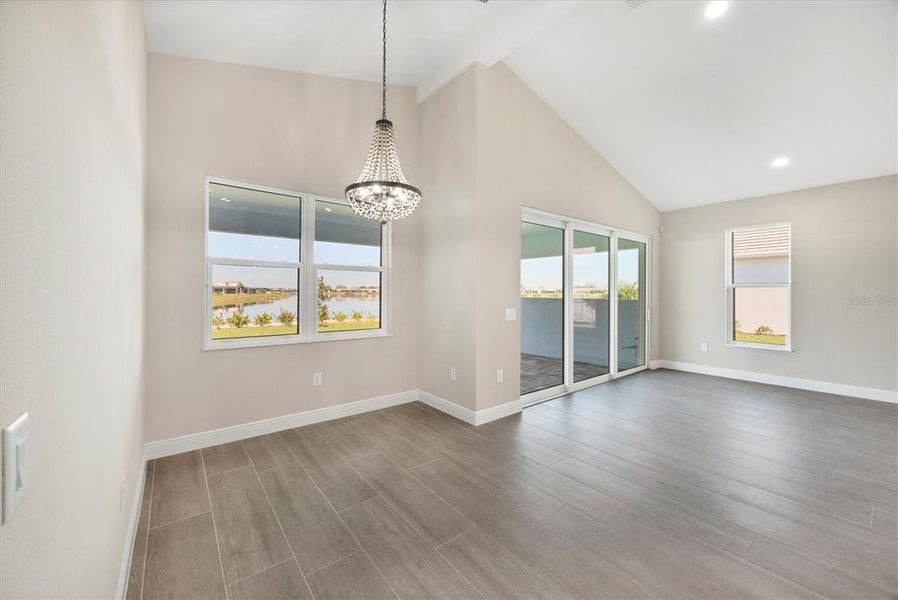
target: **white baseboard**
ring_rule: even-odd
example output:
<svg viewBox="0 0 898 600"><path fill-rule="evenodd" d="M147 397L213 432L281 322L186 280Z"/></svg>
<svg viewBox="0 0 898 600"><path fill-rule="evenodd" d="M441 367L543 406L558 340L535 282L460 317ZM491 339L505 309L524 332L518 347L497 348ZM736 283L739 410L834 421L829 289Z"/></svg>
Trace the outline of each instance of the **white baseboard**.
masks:
<svg viewBox="0 0 898 600"><path fill-rule="evenodd" d="M139 520L143 497L146 467L146 459L142 458L136 482L125 540L123 550L115 596L116 600L121 600L125 597L129 576L131 559Z"/></svg>
<svg viewBox="0 0 898 600"><path fill-rule="evenodd" d="M213 430L150 442L145 445L145 459L149 460L213 446L297 427L335 419L416 401L420 401L438 410L472 425L480 425L521 411L522 406L519 400L476 412L422 390L411 390L403 392L351 402Z"/></svg>
<svg viewBox="0 0 898 600"><path fill-rule="evenodd" d="M422 390L418 390L418 399L422 402L440 411L472 425L476 425L476 412L472 410L454 403L443 398Z"/></svg>
<svg viewBox="0 0 898 600"><path fill-rule="evenodd" d="M650 362L652 369L662 368L754 382L839 395L855 397L891 403L898 403L898 392L894 391L792 377L703 365L699 364L665 360L654 360Z"/></svg>
<svg viewBox="0 0 898 600"><path fill-rule="evenodd" d="M389 407L418 400L418 389L310 410L234 426L150 442L145 445L145 458L152 459L204 448L306 425L335 419Z"/></svg>
<svg viewBox="0 0 898 600"><path fill-rule="evenodd" d="M512 415L522 411L523 405L519 399L514 401L507 402L491 408L477 411L475 417L475 425L480 425Z"/></svg>
<svg viewBox="0 0 898 600"><path fill-rule="evenodd" d="M419 389L419 400L432 407L469 424L477 426L520 412L522 408L520 400L509 402L487 409L476 411L463 407L443 398Z"/></svg>

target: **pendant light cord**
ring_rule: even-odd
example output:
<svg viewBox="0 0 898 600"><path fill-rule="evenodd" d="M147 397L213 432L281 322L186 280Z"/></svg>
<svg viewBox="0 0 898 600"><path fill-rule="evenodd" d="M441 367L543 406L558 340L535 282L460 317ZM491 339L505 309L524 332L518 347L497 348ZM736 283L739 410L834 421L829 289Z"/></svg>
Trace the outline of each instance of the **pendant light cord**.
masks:
<svg viewBox="0 0 898 600"><path fill-rule="evenodd" d="M382 70L382 119L386 120L386 43L386 27L387 5L387 0L383 0L383 39Z"/></svg>

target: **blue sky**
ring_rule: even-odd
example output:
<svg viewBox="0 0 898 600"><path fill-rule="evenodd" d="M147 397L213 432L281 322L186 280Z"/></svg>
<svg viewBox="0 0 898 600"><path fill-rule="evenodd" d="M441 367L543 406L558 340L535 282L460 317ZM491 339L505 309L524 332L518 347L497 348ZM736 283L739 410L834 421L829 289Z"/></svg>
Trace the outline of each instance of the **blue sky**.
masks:
<svg viewBox="0 0 898 600"><path fill-rule="evenodd" d="M209 232L209 255L213 257L239 258L272 261L296 261L299 255L299 240L217 232ZM216 265L213 271L213 281L241 281L250 287L296 287L296 270L289 268L259 268ZM380 263L379 247L316 241L314 245L315 261L319 263L375 266ZM561 288L561 256L521 260L521 286L531 289L539 288L556 289ZM575 285L590 282L600 288L606 288L608 279L607 252L574 255ZM367 272L343 272L329 271L326 275L329 284L351 286L376 284L378 275ZM620 273L618 278L623 282L636 282L638 274L638 252L634 250L622 250L618 252Z"/></svg>
<svg viewBox="0 0 898 600"><path fill-rule="evenodd" d="M238 258L280 262L285 261L297 262L299 255L300 240L217 232L209 232L209 256L214 257ZM213 271L213 281L242 281L245 285L253 287L296 287L296 270L291 268L259 268L216 265ZM314 245L315 258L317 263L376 266L380 263L380 252L378 247L317 241ZM330 271L326 274L328 283L332 285L342 284L348 286L377 284L378 277L376 273L366 272L340 272Z"/></svg>

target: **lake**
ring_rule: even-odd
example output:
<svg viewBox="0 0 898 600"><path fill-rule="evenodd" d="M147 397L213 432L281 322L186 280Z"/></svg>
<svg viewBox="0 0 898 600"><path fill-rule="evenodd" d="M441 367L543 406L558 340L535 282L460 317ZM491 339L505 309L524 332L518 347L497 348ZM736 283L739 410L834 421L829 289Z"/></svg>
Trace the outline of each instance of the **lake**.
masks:
<svg viewBox="0 0 898 600"><path fill-rule="evenodd" d="M325 302L331 315L341 311L350 317L354 310L361 311L364 316L368 313L380 315L380 297L332 297ZM283 309L298 313L297 298L295 295L290 297L272 301L252 304L246 304L242 306L243 313L251 318L263 312L268 312L276 319L278 313ZM213 315L220 315L226 320L238 307L221 307L213 309Z"/></svg>

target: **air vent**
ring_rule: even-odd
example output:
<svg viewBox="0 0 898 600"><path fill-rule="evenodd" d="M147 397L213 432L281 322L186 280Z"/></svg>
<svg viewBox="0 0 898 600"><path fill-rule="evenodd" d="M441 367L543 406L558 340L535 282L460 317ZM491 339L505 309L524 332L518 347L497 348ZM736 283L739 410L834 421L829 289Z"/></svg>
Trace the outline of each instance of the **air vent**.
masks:
<svg viewBox="0 0 898 600"><path fill-rule="evenodd" d="M640 6L646 2L646 0L625 0L627 7L631 10L632 10Z"/></svg>

